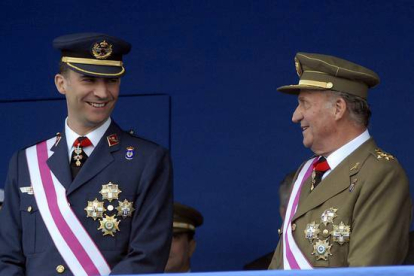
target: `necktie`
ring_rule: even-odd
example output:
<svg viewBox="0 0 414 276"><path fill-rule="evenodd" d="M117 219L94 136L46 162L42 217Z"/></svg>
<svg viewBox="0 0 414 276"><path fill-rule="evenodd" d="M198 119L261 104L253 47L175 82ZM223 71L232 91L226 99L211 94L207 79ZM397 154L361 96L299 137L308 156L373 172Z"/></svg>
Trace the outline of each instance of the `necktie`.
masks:
<svg viewBox="0 0 414 276"><path fill-rule="evenodd" d="M76 175L77 175L81 168L88 158L87 154L86 154L82 148L87 147L92 145L91 141L86 137L80 137L75 140L75 141L73 145L75 148L73 152L72 151L71 161L70 168L71 166L72 179L75 179Z"/></svg>
<svg viewBox="0 0 414 276"><path fill-rule="evenodd" d="M319 159L313 166L312 178L311 191L320 183L324 174L324 173L330 169L329 165L325 157L321 156Z"/></svg>

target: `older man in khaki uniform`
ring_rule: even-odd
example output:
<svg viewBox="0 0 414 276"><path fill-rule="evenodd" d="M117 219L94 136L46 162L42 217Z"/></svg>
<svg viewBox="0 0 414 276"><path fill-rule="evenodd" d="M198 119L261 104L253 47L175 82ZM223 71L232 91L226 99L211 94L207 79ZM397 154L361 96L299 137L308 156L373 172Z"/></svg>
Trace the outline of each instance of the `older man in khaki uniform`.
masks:
<svg viewBox="0 0 414 276"><path fill-rule="evenodd" d="M315 267L336 267L390 265L401 264L407 252L411 205L407 175L395 157L381 150L370 135L367 129L371 112L367 103L368 90L379 83L379 78L376 73L364 67L336 57L318 54L298 53L295 58L296 69L300 79L297 85L283 86L277 89L283 93L298 95L298 105L293 114L292 121L299 124L302 130L304 146L311 149L316 155L302 164L295 176L283 226L279 231L280 239L269 269L311 269Z"/></svg>

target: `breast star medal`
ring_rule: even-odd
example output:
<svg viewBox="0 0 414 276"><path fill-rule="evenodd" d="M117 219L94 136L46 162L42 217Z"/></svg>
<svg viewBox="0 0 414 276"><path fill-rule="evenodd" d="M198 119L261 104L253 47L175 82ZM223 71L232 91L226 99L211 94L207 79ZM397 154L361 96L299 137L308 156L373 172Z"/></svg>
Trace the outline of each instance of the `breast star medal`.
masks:
<svg viewBox="0 0 414 276"><path fill-rule="evenodd" d="M117 216L122 216L124 219L128 217L131 217L133 212L135 209L132 207L133 203L134 202L129 202L129 201L125 199L123 202L119 201L118 200L119 206L116 208L118 212Z"/></svg>
<svg viewBox="0 0 414 276"><path fill-rule="evenodd" d="M106 210L104 206L104 202L101 202L97 200L97 198L96 197L94 201L88 201L88 204L86 208L83 209L87 212L87 217L90 217L94 219L95 220L98 218L102 218L103 216L103 212L107 211Z"/></svg>
<svg viewBox="0 0 414 276"><path fill-rule="evenodd" d="M324 240L319 240L313 245L314 249L312 253L310 254L315 255L316 255L317 260L328 260L328 256L332 256L330 250L332 246L333 245L329 245L328 239Z"/></svg>
<svg viewBox="0 0 414 276"><path fill-rule="evenodd" d="M97 229L100 230L103 232L103 236L109 235L114 236L114 232L115 234L116 232L121 230L119 230L119 225L120 221L118 221L115 217L115 215L111 216L104 215L106 216L101 220L100 221L100 227Z"/></svg>
<svg viewBox="0 0 414 276"><path fill-rule="evenodd" d="M108 183L103 185L102 184L102 188L100 192L99 192L102 196L102 200L107 200L110 202L115 199L118 199L119 194L122 192L118 187L118 185L111 182Z"/></svg>
<svg viewBox="0 0 414 276"><path fill-rule="evenodd" d="M326 227L329 223L333 223L334 218L338 217L337 216L336 211L339 210L332 207L323 212L321 216L321 221Z"/></svg>
<svg viewBox="0 0 414 276"><path fill-rule="evenodd" d="M349 242L351 230L350 231L350 226L346 225L341 221L342 222L338 225L333 225L333 231L331 232L333 239L333 241L338 243L341 245L345 243L345 242Z"/></svg>
<svg viewBox="0 0 414 276"><path fill-rule="evenodd" d="M314 220L312 223L308 223L305 230L304 231L306 240L307 238L311 244L313 240L317 238L317 237L320 232L319 225L321 224L316 224Z"/></svg>

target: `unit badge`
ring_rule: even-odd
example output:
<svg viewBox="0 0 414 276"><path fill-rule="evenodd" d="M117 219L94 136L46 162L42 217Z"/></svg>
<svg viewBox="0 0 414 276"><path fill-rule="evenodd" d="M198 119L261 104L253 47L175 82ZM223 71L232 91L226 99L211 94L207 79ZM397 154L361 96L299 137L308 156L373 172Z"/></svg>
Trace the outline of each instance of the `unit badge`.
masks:
<svg viewBox="0 0 414 276"><path fill-rule="evenodd" d="M127 217L131 217L133 212L135 209L132 207L133 203L134 202L129 202L129 201L125 199L123 202L119 201L118 200L119 206L116 208L118 212L118 214L116 215L121 216L125 219Z"/></svg>
<svg viewBox="0 0 414 276"><path fill-rule="evenodd" d="M333 241L338 243L341 245L345 243L345 242L349 242L350 238L350 232L351 234L350 226L346 225L341 221L342 222L338 225L333 225L333 231L331 232L333 239Z"/></svg>
<svg viewBox="0 0 414 276"><path fill-rule="evenodd" d="M306 240L307 238L311 244L313 240L317 238L317 236L320 232L319 227L320 224L316 224L314 220L312 223L308 223L305 230L304 231Z"/></svg>
<svg viewBox="0 0 414 276"><path fill-rule="evenodd" d="M107 216L107 215L101 220L100 221L100 226L98 229L98 230L102 230L104 236L107 235L115 236L114 235L115 232L116 234L116 231L120 231L119 229L119 225L120 221L118 221L115 217L115 215L111 216Z"/></svg>
<svg viewBox="0 0 414 276"><path fill-rule="evenodd" d="M92 49L92 53L95 58L100 59L105 59L109 57L112 53L112 45L104 40L103 41L95 43Z"/></svg>
<svg viewBox="0 0 414 276"><path fill-rule="evenodd" d="M135 152L134 147L130 146L126 148L126 152L125 157L127 160L132 160L134 158Z"/></svg>
<svg viewBox="0 0 414 276"><path fill-rule="evenodd" d="M87 217L90 217L94 219L95 220L98 218L102 218L103 216L103 212L107 211L106 210L104 206L104 202L101 202L97 200L97 198L96 197L94 201L88 201L88 204L86 208L83 209L87 212Z"/></svg>
<svg viewBox="0 0 414 276"><path fill-rule="evenodd" d="M102 188L100 192L99 192L102 196L102 200L107 200L110 202L115 199L118 199L119 194L122 192L118 187L118 185L111 182L108 183L103 185L102 184Z"/></svg>
<svg viewBox="0 0 414 276"><path fill-rule="evenodd" d="M332 207L323 212L321 216L321 222L324 223L325 226L330 223L333 223L334 218L338 217L337 216L336 211L339 210Z"/></svg>
<svg viewBox="0 0 414 276"><path fill-rule="evenodd" d="M328 239L324 240L319 240L313 245L314 249L312 253L310 254L315 255L316 255L317 260L328 260L328 255L332 256L330 250L332 246L333 245L329 245Z"/></svg>

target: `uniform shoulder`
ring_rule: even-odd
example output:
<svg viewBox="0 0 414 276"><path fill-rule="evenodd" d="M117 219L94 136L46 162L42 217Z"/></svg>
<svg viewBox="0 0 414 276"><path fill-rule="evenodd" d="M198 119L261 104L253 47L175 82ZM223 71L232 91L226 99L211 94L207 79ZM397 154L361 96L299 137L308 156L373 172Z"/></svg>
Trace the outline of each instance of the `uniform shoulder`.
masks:
<svg viewBox="0 0 414 276"><path fill-rule="evenodd" d="M61 134L59 132L54 135L49 135L49 137L44 138L35 142L35 143L30 144L20 149L20 151L22 151L26 150L26 149L41 143L52 139L55 139L55 142L56 144L60 142L61 138Z"/></svg>
<svg viewBox="0 0 414 276"><path fill-rule="evenodd" d="M150 149L161 149L166 150L164 147L152 141L137 135L136 134L133 130L128 130L130 131L123 131L123 141L126 143L130 143L130 144L138 146L143 147Z"/></svg>

